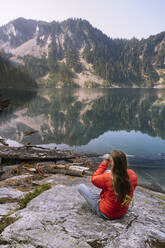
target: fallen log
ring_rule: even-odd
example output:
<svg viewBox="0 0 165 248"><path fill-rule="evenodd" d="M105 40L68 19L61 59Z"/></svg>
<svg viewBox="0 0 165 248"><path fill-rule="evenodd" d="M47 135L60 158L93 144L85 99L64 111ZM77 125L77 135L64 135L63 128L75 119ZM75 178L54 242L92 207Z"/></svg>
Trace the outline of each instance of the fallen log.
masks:
<svg viewBox="0 0 165 248"><path fill-rule="evenodd" d="M44 150L38 147L25 147L27 146L21 147L7 147L1 146L0 149L0 156L2 165L4 163L12 164L11 163L27 162L48 161L52 161L57 162L55 161L62 160L69 161L82 155L75 153L71 151L66 150L48 149L44 149Z"/></svg>
<svg viewBox="0 0 165 248"><path fill-rule="evenodd" d="M88 171L91 166L91 161L88 160L88 157L83 154L74 152L69 150L65 150L49 149L43 149L43 147L32 146L28 147L27 146L15 147L10 147L0 146L0 158L2 166L0 166L0 180L4 180L4 179L12 177L14 175L21 175L25 173L34 174L38 175L43 176L47 174L61 174L73 176L77 176L81 177L85 175L91 175L91 172ZM11 164L16 166L9 167L5 169L6 166Z"/></svg>
<svg viewBox="0 0 165 248"><path fill-rule="evenodd" d="M37 175L44 176L47 174L62 174L66 175L75 176L81 177L85 175L91 175L91 173L89 170L89 168L82 166L76 166L72 164L56 164L53 162L38 162L40 163L30 164L25 164L10 166L5 166L1 169L3 169L3 173L4 174L0 175L0 179L3 180L11 178L15 178L14 175L18 175L17 176L16 178L20 179L20 175L30 175L30 174L36 177Z"/></svg>
<svg viewBox="0 0 165 248"><path fill-rule="evenodd" d="M79 171L73 170L69 169L71 170L64 169L50 168L48 168L47 171L47 173L54 174L61 174L65 175L76 176L83 177L84 175L83 171Z"/></svg>
<svg viewBox="0 0 165 248"><path fill-rule="evenodd" d="M35 168L36 172L44 174L46 173L51 174L61 174L73 176L79 176L81 177L85 175L89 175L88 170L89 172L89 168L81 166L75 166L71 164L65 164L67 165L59 164L53 164L37 163L34 167L29 170L29 168L26 169L29 171L33 171L33 173ZM24 167L25 169L25 166Z"/></svg>

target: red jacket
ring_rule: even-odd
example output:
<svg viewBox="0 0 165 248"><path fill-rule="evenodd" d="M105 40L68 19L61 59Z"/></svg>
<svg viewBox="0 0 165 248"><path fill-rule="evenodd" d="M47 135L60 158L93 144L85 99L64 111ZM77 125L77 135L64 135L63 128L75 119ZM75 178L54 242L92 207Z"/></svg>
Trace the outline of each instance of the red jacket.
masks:
<svg viewBox="0 0 165 248"><path fill-rule="evenodd" d="M102 189L101 193L100 194L101 199L99 204L99 208L101 212L105 214L108 217L113 219L114 218L119 218L125 215L128 210L130 201L126 202L129 204L125 204L125 206L121 205L123 204L119 202L118 203L114 192L112 181L111 173L104 173L108 166L108 161L107 163L103 162L101 162L98 168L91 178L92 183L97 187ZM133 198L133 193L137 184L137 177L135 173L135 172L130 169L128 169L128 173L131 186L131 198Z"/></svg>

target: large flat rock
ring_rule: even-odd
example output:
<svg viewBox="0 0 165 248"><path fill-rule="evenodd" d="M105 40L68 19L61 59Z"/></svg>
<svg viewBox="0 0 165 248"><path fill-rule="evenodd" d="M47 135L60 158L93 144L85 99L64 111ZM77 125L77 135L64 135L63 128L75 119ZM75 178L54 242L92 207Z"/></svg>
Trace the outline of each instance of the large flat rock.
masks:
<svg viewBox="0 0 165 248"><path fill-rule="evenodd" d="M135 199L134 206L129 211L126 216L118 220L104 220L94 214L89 208L86 202L79 194L77 190L77 185L83 181L92 189L99 192L90 182L90 178L82 179L77 178L75 179L68 179L66 185L61 184L54 186L49 190L44 192L30 202L25 209L16 212L16 216L20 218L11 225L5 228L0 237L1 243L0 248L7 247L17 247L32 248L34 247L55 248L117 248L115 247L124 248L165 247L165 209L164 211L165 202L162 194L157 193L138 187L135 193Z"/></svg>
<svg viewBox="0 0 165 248"><path fill-rule="evenodd" d="M18 198L23 198L25 194L25 193L11 187L1 187L0 190L0 199L7 198L13 198L11 199Z"/></svg>
<svg viewBox="0 0 165 248"><path fill-rule="evenodd" d="M1 187L0 190L0 220L1 220L3 216L7 215L10 211L15 209L19 206L17 202L20 199L24 197L26 193L18 190L11 187Z"/></svg>
<svg viewBox="0 0 165 248"><path fill-rule="evenodd" d="M4 204L0 204L0 221L1 219L4 215L6 215L12 210L16 209L18 206L18 204L16 203L8 203Z"/></svg>

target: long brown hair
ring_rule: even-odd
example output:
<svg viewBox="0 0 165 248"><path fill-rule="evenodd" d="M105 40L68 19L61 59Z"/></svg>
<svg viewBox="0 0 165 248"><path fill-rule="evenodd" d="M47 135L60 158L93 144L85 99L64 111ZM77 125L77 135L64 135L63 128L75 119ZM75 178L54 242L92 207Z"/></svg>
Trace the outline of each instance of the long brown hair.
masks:
<svg viewBox="0 0 165 248"><path fill-rule="evenodd" d="M130 195L131 187L129 180L129 177L127 171L128 165L127 158L124 152L117 150L113 150L111 153L111 157L114 163L114 165L112 168L112 176L113 186L118 203L124 201L126 194Z"/></svg>

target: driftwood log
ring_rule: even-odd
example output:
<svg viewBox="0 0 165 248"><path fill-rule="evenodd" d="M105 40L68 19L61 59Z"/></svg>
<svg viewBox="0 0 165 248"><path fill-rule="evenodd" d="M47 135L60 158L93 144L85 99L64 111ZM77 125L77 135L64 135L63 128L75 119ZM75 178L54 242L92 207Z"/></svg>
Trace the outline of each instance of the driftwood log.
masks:
<svg viewBox="0 0 165 248"><path fill-rule="evenodd" d="M83 164L81 166L76 163L58 164L54 162L36 162L38 163L26 164L28 163L23 164L8 166L1 166L0 169L0 180L6 180L10 178L13 178L15 184L15 178L20 180L23 178L19 175L33 175L34 179L38 175L42 177L48 174L62 174L66 175L82 177L86 175L90 176L92 173L89 169L88 167L84 167ZM17 176L15 177L12 176Z"/></svg>
<svg viewBox="0 0 165 248"><path fill-rule="evenodd" d="M81 153L76 153L72 151L68 150L46 149L42 147L37 146L28 146L14 147L0 146L0 164L3 166L0 166L0 181L11 177L14 175L22 175L27 172L31 174L37 175L38 174L42 175L51 174L61 174L73 176L77 176L81 177L85 175L91 175L91 171L88 170L91 166L91 163L86 155ZM9 164L11 166L5 166Z"/></svg>
<svg viewBox="0 0 165 248"><path fill-rule="evenodd" d="M1 163L6 163L10 164L14 162L14 163L27 162L47 161L52 161L56 162L56 161L61 160L70 161L71 159L78 158L80 155L82 158L82 154L75 153L71 151L66 150L48 149L43 149L42 147L32 146L12 147L1 146L0 149L0 153Z"/></svg>
<svg viewBox="0 0 165 248"><path fill-rule="evenodd" d="M0 186L4 185L6 182L9 186L9 183L16 186L17 185L24 184L28 180L30 179L29 183L30 182L39 176L39 177L44 179L45 175L52 174L60 174L73 176L82 177L88 175L88 176L92 174L92 173L93 172L89 171L89 168L81 166L73 166L68 164L66 165L46 163L44 162L40 162L42 163L31 164L27 164L16 166L7 166L8 168L3 167L2 170L3 174L1 175L0 176Z"/></svg>
<svg viewBox="0 0 165 248"><path fill-rule="evenodd" d="M41 173L57 174L61 174L73 176L79 176L81 177L85 175L91 175L91 173L87 167L74 165L74 163L72 164L65 164L67 165L59 164L50 164L48 165L44 163L37 163L35 166L35 168L31 168ZM29 170L29 168L26 169Z"/></svg>

